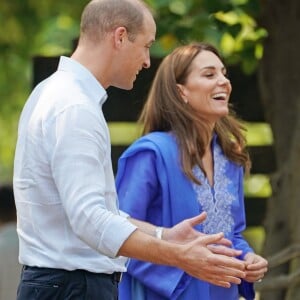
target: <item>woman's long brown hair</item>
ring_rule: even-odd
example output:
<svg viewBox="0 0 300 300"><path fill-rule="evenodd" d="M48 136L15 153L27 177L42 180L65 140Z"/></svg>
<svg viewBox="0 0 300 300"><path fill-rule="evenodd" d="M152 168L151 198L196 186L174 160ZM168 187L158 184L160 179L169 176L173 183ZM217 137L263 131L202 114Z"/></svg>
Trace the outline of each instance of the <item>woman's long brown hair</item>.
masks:
<svg viewBox="0 0 300 300"><path fill-rule="evenodd" d="M205 119L200 116L187 104L183 100L177 88L177 84L185 84L188 76L191 71L191 66L194 59L201 51L210 51L217 55L222 60L218 52L212 45L204 43L194 43L176 48L173 52L164 58L158 69L154 79L147 99L139 119L143 129L143 134L155 131L159 131L172 132L175 136L180 149L181 157L181 163L183 171L193 182L201 184L193 174L193 167L197 165L204 171L202 167L202 159L206 147L211 140L211 132ZM248 152L246 148L246 141L243 134L244 128L231 109L229 114L221 118L216 122L214 130L217 136L222 149L228 159L244 167L247 174L250 168L250 160Z"/></svg>

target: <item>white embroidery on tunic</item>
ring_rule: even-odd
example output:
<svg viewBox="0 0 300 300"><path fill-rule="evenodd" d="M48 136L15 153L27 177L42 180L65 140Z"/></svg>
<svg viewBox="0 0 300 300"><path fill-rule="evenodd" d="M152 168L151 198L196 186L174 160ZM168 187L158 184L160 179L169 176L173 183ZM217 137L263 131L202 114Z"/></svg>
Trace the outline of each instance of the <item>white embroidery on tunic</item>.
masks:
<svg viewBox="0 0 300 300"><path fill-rule="evenodd" d="M201 205L203 210L207 212L207 218L203 224L203 232L209 234L220 232L223 232L227 236L232 232L234 223L233 217L231 211L231 207L235 197L229 191L229 185L231 184L231 180L226 175L226 164L229 162L223 154L219 145L215 143L214 148L214 187L212 188L204 174L199 167L195 167L193 171L195 175L200 181L201 185L193 183L194 190L196 191L197 199Z"/></svg>

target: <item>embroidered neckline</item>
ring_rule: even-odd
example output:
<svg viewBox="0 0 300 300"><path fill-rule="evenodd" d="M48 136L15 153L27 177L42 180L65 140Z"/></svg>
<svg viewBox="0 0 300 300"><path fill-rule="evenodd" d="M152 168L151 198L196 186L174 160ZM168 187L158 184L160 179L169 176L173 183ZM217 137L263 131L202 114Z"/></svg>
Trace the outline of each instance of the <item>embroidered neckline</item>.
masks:
<svg viewBox="0 0 300 300"><path fill-rule="evenodd" d="M230 191L229 186L232 182L226 175L226 165L228 164L228 160L224 155L220 146L215 141L213 145L214 167L214 185L211 187L206 177L201 169L197 166L193 168L193 172L196 177L201 183L201 185L193 184L197 199L203 210L207 212L207 219L202 224L204 233L210 234L219 232L223 232L228 237L232 231L234 223L231 211L231 207L235 197Z"/></svg>

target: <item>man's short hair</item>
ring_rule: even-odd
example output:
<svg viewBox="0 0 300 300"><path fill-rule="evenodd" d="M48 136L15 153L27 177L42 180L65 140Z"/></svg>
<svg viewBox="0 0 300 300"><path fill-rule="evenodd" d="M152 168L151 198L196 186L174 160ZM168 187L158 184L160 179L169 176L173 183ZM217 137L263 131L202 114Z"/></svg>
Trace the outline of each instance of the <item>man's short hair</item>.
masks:
<svg viewBox="0 0 300 300"><path fill-rule="evenodd" d="M137 34L143 31L144 14L149 10L145 3L139 0L93 0L87 4L82 14L81 21L80 36L81 40L86 38L97 43L99 41L108 33L119 27L123 26L127 29L129 40L134 41Z"/></svg>

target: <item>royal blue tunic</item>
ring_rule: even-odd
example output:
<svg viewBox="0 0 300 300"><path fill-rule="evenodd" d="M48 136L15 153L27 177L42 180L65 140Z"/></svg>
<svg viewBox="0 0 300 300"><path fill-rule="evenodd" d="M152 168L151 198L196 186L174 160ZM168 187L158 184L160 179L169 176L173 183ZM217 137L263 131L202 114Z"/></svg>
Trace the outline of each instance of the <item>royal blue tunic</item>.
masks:
<svg viewBox="0 0 300 300"><path fill-rule="evenodd" d="M191 182L181 170L179 150L173 134L162 132L153 132L137 140L125 151L119 160L116 181L119 198L120 209L128 213L131 217L149 222L158 226L171 227L183 220L197 215L203 211L207 212L208 216L206 221L196 227L200 232L209 233L224 232L225 236L232 241L233 247L243 251L241 258L248 252L253 252L241 234L245 227L245 220L243 186L243 168L228 160L224 155L215 136L212 143L212 148L214 160L214 187L210 186L200 168L194 168L194 173L200 180L203 185L197 185ZM132 259L128 262L128 272L124 274L123 279L119 286L119 300L161 300L166 299L191 300L239 300L239 287L233 283L229 289L216 286L194 278L178 268L154 264ZM246 299L250 300L254 299L253 285L243 282Z"/></svg>

